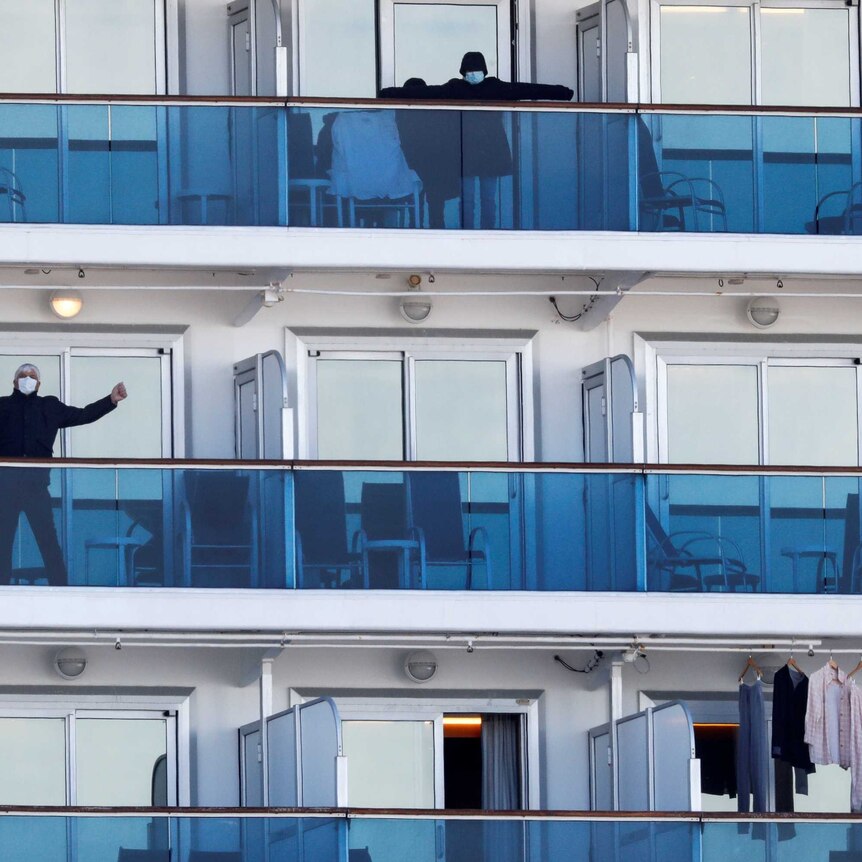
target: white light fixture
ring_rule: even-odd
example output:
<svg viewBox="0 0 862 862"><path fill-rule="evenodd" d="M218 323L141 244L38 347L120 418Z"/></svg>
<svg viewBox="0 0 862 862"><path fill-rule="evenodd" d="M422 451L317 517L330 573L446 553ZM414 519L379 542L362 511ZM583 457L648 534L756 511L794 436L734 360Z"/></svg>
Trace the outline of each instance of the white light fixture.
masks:
<svg viewBox="0 0 862 862"><path fill-rule="evenodd" d="M780 307L778 302L775 298L769 297L754 297L749 301L746 311L747 318L754 327L761 329L765 329L774 325L778 320L780 313Z"/></svg>
<svg viewBox="0 0 862 862"><path fill-rule="evenodd" d="M75 317L79 314L83 307L83 300L81 295L78 291L70 289L60 289L53 292L50 299L50 305L53 312L56 316L62 319L70 319Z"/></svg>
<svg viewBox="0 0 862 862"><path fill-rule="evenodd" d="M80 649L74 648L66 648L58 652L54 658L54 669L63 679L72 680L79 678L84 672L87 665L87 659L84 653Z"/></svg>
<svg viewBox="0 0 862 862"><path fill-rule="evenodd" d="M432 307L431 299L420 296L422 277L418 274L411 274L407 279L408 290L417 294L416 298L410 297L403 298L400 303L400 312L403 318L412 324L424 323L430 315Z"/></svg>
<svg viewBox="0 0 862 862"><path fill-rule="evenodd" d="M423 650L408 654L404 663L404 671L408 678L413 682L421 684L427 682L435 676L438 667L436 657L432 652Z"/></svg>

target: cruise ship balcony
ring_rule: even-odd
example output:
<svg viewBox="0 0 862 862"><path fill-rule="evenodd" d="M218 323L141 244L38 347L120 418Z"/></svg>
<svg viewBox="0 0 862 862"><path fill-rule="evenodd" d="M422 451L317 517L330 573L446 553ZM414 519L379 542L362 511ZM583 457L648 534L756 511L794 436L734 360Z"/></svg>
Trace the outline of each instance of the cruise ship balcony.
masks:
<svg viewBox="0 0 862 862"><path fill-rule="evenodd" d="M49 493L71 586L302 591L599 592L831 595L862 595L862 473L856 468L814 469L577 465L457 465L390 463L336 465L326 462L126 462L10 462L0 468L6 521L14 522L16 511L28 511L31 495ZM6 579L13 585L37 585L59 581L41 562L39 546L22 517Z"/></svg>
<svg viewBox="0 0 862 862"><path fill-rule="evenodd" d="M570 812L514 814L397 811L375 812L365 810L269 811L252 814L240 810L180 811L170 815L139 809L115 814L77 809L12 810L0 817L0 835L9 861L67 859L133 862L259 862L266 859L306 862L383 862L405 858L408 847L411 858L448 860L561 862L573 859L599 859L603 862L697 862L718 859L836 862L858 858L862 824L855 816L772 816L749 818L723 814L662 815L654 812L612 815Z"/></svg>
<svg viewBox="0 0 862 862"><path fill-rule="evenodd" d="M79 101L54 96L37 101L0 103L0 222L32 224L159 225L222 225L271 227L496 229L526 231L724 232L754 234L862 235L862 116L852 109L788 109L782 113L742 110L558 105L398 104L374 100L220 103L216 100L182 99L177 102ZM479 132L505 129L514 169L494 182L495 220L482 222L479 211L465 212L464 194L478 198L478 182L464 171L481 164L486 144ZM427 201L444 204L442 223L430 223Z"/></svg>

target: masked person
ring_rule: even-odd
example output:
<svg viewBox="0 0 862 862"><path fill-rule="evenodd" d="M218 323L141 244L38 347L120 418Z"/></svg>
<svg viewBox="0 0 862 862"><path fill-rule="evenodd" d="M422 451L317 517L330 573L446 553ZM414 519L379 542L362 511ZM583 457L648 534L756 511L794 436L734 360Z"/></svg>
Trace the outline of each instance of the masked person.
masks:
<svg viewBox="0 0 862 862"><path fill-rule="evenodd" d="M503 113L496 111L462 111L461 115L462 209L462 223L464 228L476 227L476 188L479 188L479 228L488 229L497 227L497 190L499 178L513 174L513 161L503 120ZM531 100L570 101L574 94L573 90L564 86L501 81L498 77L489 76L486 62L482 53L474 51L464 54L459 71L460 76L438 86L387 88L380 93L381 97L402 99L408 101L415 99L479 101L508 101Z"/></svg>
<svg viewBox="0 0 862 862"><path fill-rule="evenodd" d="M41 384L40 372L36 366L28 363L17 368L13 380L13 391L10 396L0 397L0 458L51 459L57 434L60 429L88 424L96 421L115 409L118 403L128 397L124 383L118 383L107 396L83 408L67 406L53 396L42 397L37 394ZM63 585L67 582L66 568L55 527L49 490L50 469L34 468L5 468L0 471L0 583L9 584L12 572L12 550L20 513L26 515L41 554L47 580L50 585Z"/></svg>

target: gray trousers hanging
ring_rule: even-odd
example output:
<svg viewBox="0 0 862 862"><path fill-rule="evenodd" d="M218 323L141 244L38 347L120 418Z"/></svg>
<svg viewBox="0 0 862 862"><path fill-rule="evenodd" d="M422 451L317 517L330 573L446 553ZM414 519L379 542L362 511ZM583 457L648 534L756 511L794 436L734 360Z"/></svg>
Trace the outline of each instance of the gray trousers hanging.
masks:
<svg viewBox="0 0 862 862"><path fill-rule="evenodd" d="M738 796L737 800L739 812L765 812L767 808L768 765L770 753L768 745L766 718L762 685L759 680L750 686L741 683L739 690L739 715L740 723L737 744L737 776ZM753 795L753 806L749 808L751 795Z"/></svg>

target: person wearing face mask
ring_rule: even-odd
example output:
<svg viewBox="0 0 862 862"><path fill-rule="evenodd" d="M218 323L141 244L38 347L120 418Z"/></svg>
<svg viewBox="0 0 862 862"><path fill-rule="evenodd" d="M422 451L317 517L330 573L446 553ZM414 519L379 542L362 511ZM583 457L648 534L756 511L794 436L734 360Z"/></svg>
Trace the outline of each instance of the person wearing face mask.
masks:
<svg viewBox="0 0 862 862"><path fill-rule="evenodd" d="M39 368L28 363L17 368L14 376L12 395L0 397L0 459L51 459L58 430L64 428L85 425L96 421L115 409L118 403L128 396L123 382L117 384L107 396L83 408L67 406L54 396L41 396L37 394L41 384ZM0 471L0 583L9 584L12 572L12 550L20 513L26 515L43 560L45 575L50 585L64 585L67 579L65 564L55 528L49 491L50 469L34 468L6 468Z"/></svg>
<svg viewBox="0 0 862 862"><path fill-rule="evenodd" d="M488 229L497 227L497 191L499 178L513 174L513 161L503 120L503 113L495 111L463 111L461 135L462 147L462 224L464 228L478 227ZM510 101L529 100L570 101L575 92L566 86L503 81L489 74L484 55L476 50L464 54L459 71L460 76L440 86L387 88L379 92L382 98L481 101ZM476 186L479 190L479 222L476 226Z"/></svg>

